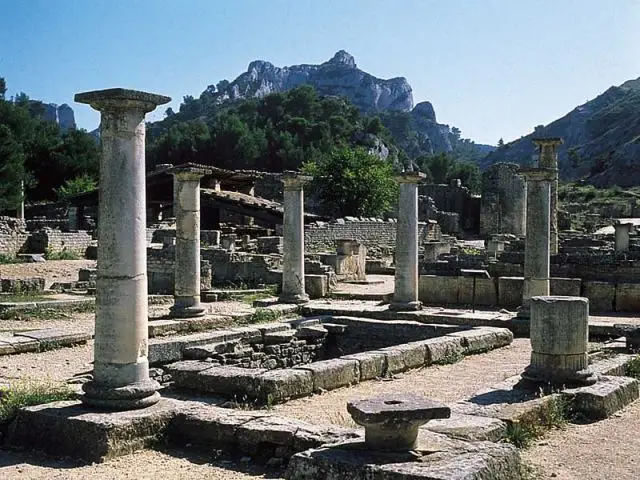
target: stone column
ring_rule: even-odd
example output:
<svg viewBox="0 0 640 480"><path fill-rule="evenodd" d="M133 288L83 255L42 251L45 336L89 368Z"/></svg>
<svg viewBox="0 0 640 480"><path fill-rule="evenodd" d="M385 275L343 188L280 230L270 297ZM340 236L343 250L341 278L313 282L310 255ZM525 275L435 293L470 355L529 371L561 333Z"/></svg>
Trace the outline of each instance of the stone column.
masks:
<svg viewBox="0 0 640 480"><path fill-rule="evenodd" d="M17 210L17 217L22 220L25 220L25 194L24 181L21 181L21 193L20 204Z"/></svg>
<svg viewBox="0 0 640 480"><path fill-rule="evenodd" d="M588 368L588 329L589 303L587 298L564 296L538 296L531 299L530 337L532 349L530 364L521 375L524 379L541 385L554 387L591 385L598 379Z"/></svg>
<svg viewBox="0 0 640 480"><path fill-rule="evenodd" d="M172 316L179 317L198 317L204 315L205 311L200 302L200 266L201 262L200 253L200 178L211 172L207 168L189 164L173 168L170 172L174 174L174 213L176 217L176 239L175 262L174 291L174 304L170 311Z"/></svg>
<svg viewBox="0 0 640 480"><path fill-rule="evenodd" d="M615 232L615 252L627 252L629 249L629 242L630 244L629 236L630 232L634 230L634 225L631 223L623 223L619 221L614 224Z"/></svg>
<svg viewBox="0 0 640 480"><path fill-rule="evenodd" d="M523 303L518 312L518 317L529 318L530 312L530 301L532 297L549 295L550 289L550 185L555 177L555 171L548 169L532 169L521 173L527 182L527 219L525 244Z"/></svg>
<svg viewBox="0 0 640 480"><path fill-rule="evenodd" d="M417 310L421 309L421 303L418 299L418 183L426 176L420 172L405 172L397 177L400 184L395 254L395 282L393 298L389 309L396 310Z"/></svg>
<svg viewBox="0 0 640 480"><path fill-rule="evenodd" d="M532 140L539 147L539 156L538 167L542 168L555 170L555 175L551 182L550 201L550 254L554 255L558 253L558 196L557 192L558 188L558 155L556 150L557 146L563 143L562 138L557 137L553 138L536 138Z"/></svg>
<svg viewBox="0 0 640 480"><path fill-rule="evenodd" d="M283 270L282 291L278 300L285 303L305 303L310 299L305 292L304 263L304 204L303 185L311 178L291 172L285 172L282 179L284 186L284 211L283 234Z"/></svg>
<svg viewBox="0 0 640 480"><path fill-rule="evenodd" d="M145 155L145 114L170 101L169 97L118 88L77 94L74 101L87 104L101 112L101 140L102 152L100 164L97 285L93 380L83 385L84 394L82 400L86 405L117 410L125 410L150 406L159 400L158 383L149 378L148 355L148 311L146 262Z"/></svg>
<svg viewBox="0 0 640 480"><path fill-rule="evenodd" d="M68 208L68 214L67 212L68 220L68 227L69 231L75 231L79 230L79 223L78 208L71 204Z"/></svg>

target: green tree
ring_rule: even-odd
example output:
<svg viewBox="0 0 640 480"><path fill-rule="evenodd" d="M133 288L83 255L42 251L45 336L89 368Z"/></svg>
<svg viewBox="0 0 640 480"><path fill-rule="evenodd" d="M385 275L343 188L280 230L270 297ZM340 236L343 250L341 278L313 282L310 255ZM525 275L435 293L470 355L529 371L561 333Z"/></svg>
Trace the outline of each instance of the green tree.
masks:
<svg viewBox="0 0 640 480"><path fill-rule="evenodd" d="M394 179L392 165L376 156L368 153L364 148L360 147L354 149L347 147L335 148L329 155L321 155L305 163L302 170L313 177L312 184L310 190L316 193L325 210L329 214L344 216L379 216L389 211L397 195L397 185Z"/></svg>
<svg viewBox="0 0 640 480"><path fill-rule="evenodd" d="M60 188L56 190L57 198L60 200L65 200L74 195L94 190L97 188L97 182L95 178L86 174L84 174L66 181Z"/></svg>
<svg viewBox="0 0 640 480"><path fill-rule="evenodd" d="M25 156L21 145L13 136L11 131L7 125L0 125L0 210L14 209L18 207L22 199L22 188L21 183L25 177L24 164Z"/></svg>

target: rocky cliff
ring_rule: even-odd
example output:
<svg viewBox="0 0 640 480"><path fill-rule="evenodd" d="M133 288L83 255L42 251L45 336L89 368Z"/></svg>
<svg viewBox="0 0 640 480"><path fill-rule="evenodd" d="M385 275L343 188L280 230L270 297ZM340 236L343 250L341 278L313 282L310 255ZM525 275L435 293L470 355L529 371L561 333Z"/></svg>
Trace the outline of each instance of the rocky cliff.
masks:
<svg viewBox="0 0 640 480"><path fill-rule="evenodd" d="M52 103L45 103L35 100L30 100L30 108L33 113L40 116L45 120L57 123L62 131L76 128L76 124L73 109L66 103L59 106Z"/></svg>
<svg viewBox="0 0 640 480"><path fill-rule="evenodd" d="M514 162L522 164L533 164L536 150L531 140L535 137L563 137L564 143L559 149L559 165L561 178L566 180L585 179L597 186L605 187L615 185L626 187L640 184L640 137L640 78L610 88L594 99L576 108L561 118L545 126L536 127L534 132L496 150L483 159L482 166L487 166L499 162Z"/></svg>
<svg viewBox="0 0 640 480"><path fill-rule="evenodd" d="M373 112L385 110L410 111L413 106L412 89L405 78L380 79L357 68L354 57L345 51L340 49L330 60L319 65L302 64L285 67L277 67L267 61L257 60L250 63L247 71L231 82L218 84L219 89L218 93L220 100L231 100L261 97L274 92L282 92L303 84L313 85L320 95L344 95L364 112Z"/></svg>

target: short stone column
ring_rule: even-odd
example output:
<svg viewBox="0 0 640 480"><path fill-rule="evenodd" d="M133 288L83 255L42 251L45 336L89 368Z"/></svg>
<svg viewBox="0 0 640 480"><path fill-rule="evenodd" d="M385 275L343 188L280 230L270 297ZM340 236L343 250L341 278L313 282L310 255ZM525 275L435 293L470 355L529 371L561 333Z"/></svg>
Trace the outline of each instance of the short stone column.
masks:
<svg viewBox="0 0 640 480"><path fill-rule="evenodd" d="M550 289L550 185L555 175L555 171L548 169L533 169L520 172L527 182L527 219L525 243L524 274L523 301L518 313L519 317L528 318L530 313L530 299L535 296L542 296L549 295Z"/></svg>
<svg viewBox="0 0 640 480"><path fill-rule="evenodd" d="M540 296L531 298L530 336L532 349L530 364L521 375L524 379L538 384L554 387L591 385L598 379L588 368L588 331L589 303L587 298L564 296Z"/></svg>
<svg viewBox="0 0 640 480"><path fill-rule="evenodd" d="M109 409L124 410L145 407L156 403L160 398L158 392L159 384L149 378L148 355L148 320L145 187L145 114L170 101L169 97L120 88L76 94L74 101L87 104L101 112L101 139L102 153L100 163L97 279L96 284L96 313L93 380L83 385L84 394L81 400L87 405Z"/></svg>
<svg viewBox="0 0 640 480"><path fill-rule="evenodd" d="M67 217L68 223L68 231L75 231L79 230L79 220L78 209L76 206L72 205L68 207Z"/></svg>
<svg viewBox="0 0 640 480"><path fill-rule="evenodd" d="M418 299L418 183L426 176L421 172L405 172L397 177L400 184L395 253L395 282L393 298L389 309L396 310L417 310L421 309L421 303Z"/></svg>
<svg viewBox="0 0 640 480"><path fill-rule="evenodd" d="M618 221L614 224L615 232L615 252L627 252L629 249L630 240L629 238L630 232L634 230L634 225L631 223L626 223Z"/></svg>
<svg viewBox="0 0 640 480"><path fill-rule="evenodd" d="M532 141L539 147L539 156L538 167L542 168L555 170L554 178L551 180L550 197L550 254L554 255L558 253L558 161L557 146L563 143L562 139L558 137L551 137L549 138L534 138Z"/></svg>
<svg viewBox="0 0 640 480"><path fill-rule="evenodd" d="M174 213L176 217L176 237L174 291L174 304L169 311L173 317L198 317L204 315L205 310L200 301L201 280L200 235L200 180L202 176L209 174L211 170L191 164L174 167L171 171L174 176Z"/></svg>
<svg viewBox="0 0 640 480"><path fill-rule="evenodd" d="M303 185L312 178L293 172L284 172L282 179L284 184L283 263L282 291L278 300L285 303L305 303L310 299L305 292L304 251L304 200Z"/></svg>

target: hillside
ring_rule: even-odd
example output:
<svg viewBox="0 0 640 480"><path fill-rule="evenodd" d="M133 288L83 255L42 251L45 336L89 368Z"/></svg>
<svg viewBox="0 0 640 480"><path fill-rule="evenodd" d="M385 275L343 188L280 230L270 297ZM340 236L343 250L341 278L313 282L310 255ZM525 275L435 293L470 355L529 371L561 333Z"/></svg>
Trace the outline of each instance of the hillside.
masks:
<svg viewBox="0 0 640 480"><path fill-rule="evenodd" d="M640 181L640 99L640 78L610 88L594 99L576 108L563 117L545 126L539 126L530 134L506 145L489 154L481 162L482 167L499 162L531 163L536 151L531 139L539 136L562 137L565 143L559 148L559 165L561 178L565 180L586 179L589 183L601 187L617 185L623 187L638 185Z"/></svg>

